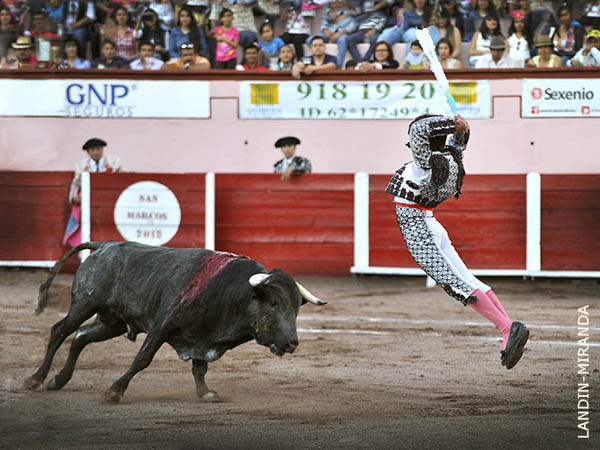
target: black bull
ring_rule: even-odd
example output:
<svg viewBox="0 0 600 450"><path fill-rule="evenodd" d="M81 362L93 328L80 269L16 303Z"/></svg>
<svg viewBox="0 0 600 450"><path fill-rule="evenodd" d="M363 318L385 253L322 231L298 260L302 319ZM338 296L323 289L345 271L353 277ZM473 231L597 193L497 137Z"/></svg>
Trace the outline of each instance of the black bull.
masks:
<svg viewBox="0 0 600 450"><path fill-rule="evenodd" d="M132 341L140 331L148 334L128 371L105 392L107 401L119 401L134 375L147 367L162 344L166 342L174 348L180 358L193 361L192 370L199 398L210 401L220 401L218 394L208 389L204 379L208 362L217 360L228 350L253 339L258 343L269 347L274 354L281 356L286 352L292 353L297 346L296 317L302 303L325 304L279 269L269 272L255 260L231 254L200 249L178 249L149 246L131 242L114 243L88 242L73 248L55 265L49 278L41 287L36 315L40 313L48 303L48 289L61 266L71 255L84 249L96 250L77 270L72 287L72 305L66 317L53 325L45 358L41 366L25 383L26 388L35 389L41 385L48 374L55 352L69 335L76 331L65 366L47 385L48 390L59 390L71 379L78 356L87 344L107 340L126 333ZM96 318L91 324L80 326L95 314Z"/></svg>

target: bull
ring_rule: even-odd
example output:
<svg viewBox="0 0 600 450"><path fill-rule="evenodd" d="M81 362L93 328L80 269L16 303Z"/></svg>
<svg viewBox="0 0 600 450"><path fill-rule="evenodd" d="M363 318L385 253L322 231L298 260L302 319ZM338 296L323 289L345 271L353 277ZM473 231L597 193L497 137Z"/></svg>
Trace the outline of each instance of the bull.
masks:
<svg viewBox="0 0 600 450"><path fill-rule="evenodd" d="M47 281L40 286L36 315L47 306L50 285L63 264L70 256L84 249L95 250L79 267L73 279L71 306L66 317L53 325L45 357L40 367L25 383L25 388L33 390L39 387L48 375L55 353L69 335L76 331L64 368L46 385L48 390L60 390L71 378L79 355L87 344L106 340L125 334L133 342L138 333L146 333L146 337L130 368L104 394L108 402L119 402L134 375L149 366L155 354L164 343L168 343L183 360L192 360L192 370L198 397L205 401L221 401L221 397L206 386L205 379L208 363L219 359L225 352L253 339L259 344L269 347L272 353L279 356L293 352L298 345L296 320L301 304L308 302L318 305L328 303L314 296L287 274L277 268L270 272L254 259L202 249L180 249L157 247L131 242L87 242L74 247L54 266ZM96 318L90 324L81 325L95 314Z"/></svg>

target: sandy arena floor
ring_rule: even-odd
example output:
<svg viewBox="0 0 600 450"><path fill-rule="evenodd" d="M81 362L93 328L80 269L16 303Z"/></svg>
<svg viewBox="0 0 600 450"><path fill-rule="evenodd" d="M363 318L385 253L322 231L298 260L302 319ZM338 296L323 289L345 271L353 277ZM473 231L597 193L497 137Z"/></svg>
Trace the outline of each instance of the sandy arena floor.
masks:
<svg viewBox="0 0 600 450"><path fill-rule="evenodd" d="M0 440L2 448L177 449L504 449L567 449L600 448L599 381L600 284L593 281L505 280L489 278L509 315L530 324L531 336L524 358L512 371L500 366L500 335L484 318L445 295L440 288L426 289L423 278L377 277L336 278L300 277L300 281L316 295L331 301L326 307L304 306L298 320L300 346L294 354L279 358L254 343L243 344L209 366L206 383L226 399L226 403L208 404L197 402L190 363L179 360L171 347L163 346L148 369L135 376L119 405L103 403L101 394L128 368L143 340L142 334L134 344L123 337L88 346L83 352L72 380L60 391L23 391L22 382L41 364L51 326L65 315L72 276L60 275L53 285L51 307L38 317L33 315L39 284L46 279L46 271L0 270ZM577 308L590 304L591 375L590 380L591 430L590 439L577 439ZM70 338L58 352L47 382L63 366Z"/></svg>

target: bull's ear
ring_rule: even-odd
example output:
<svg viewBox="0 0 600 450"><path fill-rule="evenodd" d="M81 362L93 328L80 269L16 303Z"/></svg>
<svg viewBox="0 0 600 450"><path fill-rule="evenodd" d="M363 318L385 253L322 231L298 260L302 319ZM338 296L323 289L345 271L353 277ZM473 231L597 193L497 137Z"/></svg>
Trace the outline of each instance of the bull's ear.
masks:
<svg viewBox="0 0 600 450"><path fill-rule="evenodd" d="M253 287L255 287L265 283L271 276L271 274L260 273L252 275L249 279L249 284Z"/></svg>

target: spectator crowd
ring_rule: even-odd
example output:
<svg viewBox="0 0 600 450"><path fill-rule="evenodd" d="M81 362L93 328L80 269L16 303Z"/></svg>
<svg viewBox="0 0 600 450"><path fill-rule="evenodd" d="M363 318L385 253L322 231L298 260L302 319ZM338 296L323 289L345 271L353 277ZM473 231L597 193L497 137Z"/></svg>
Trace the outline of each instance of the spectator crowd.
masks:
<svg viewBox="0 0 600 450"><path fill-rule="evenodd" d="M322 70L353 69L365 72L373 70L407 70L428 68L429 63L416 37L416 29L428 28L444 69L460 68L577 67L600 66L600 0L561 2L546 0L139 0L0 0L0 69L47 67L65 69L204 70L212 69L289 71L295 78Z"/></svg>

